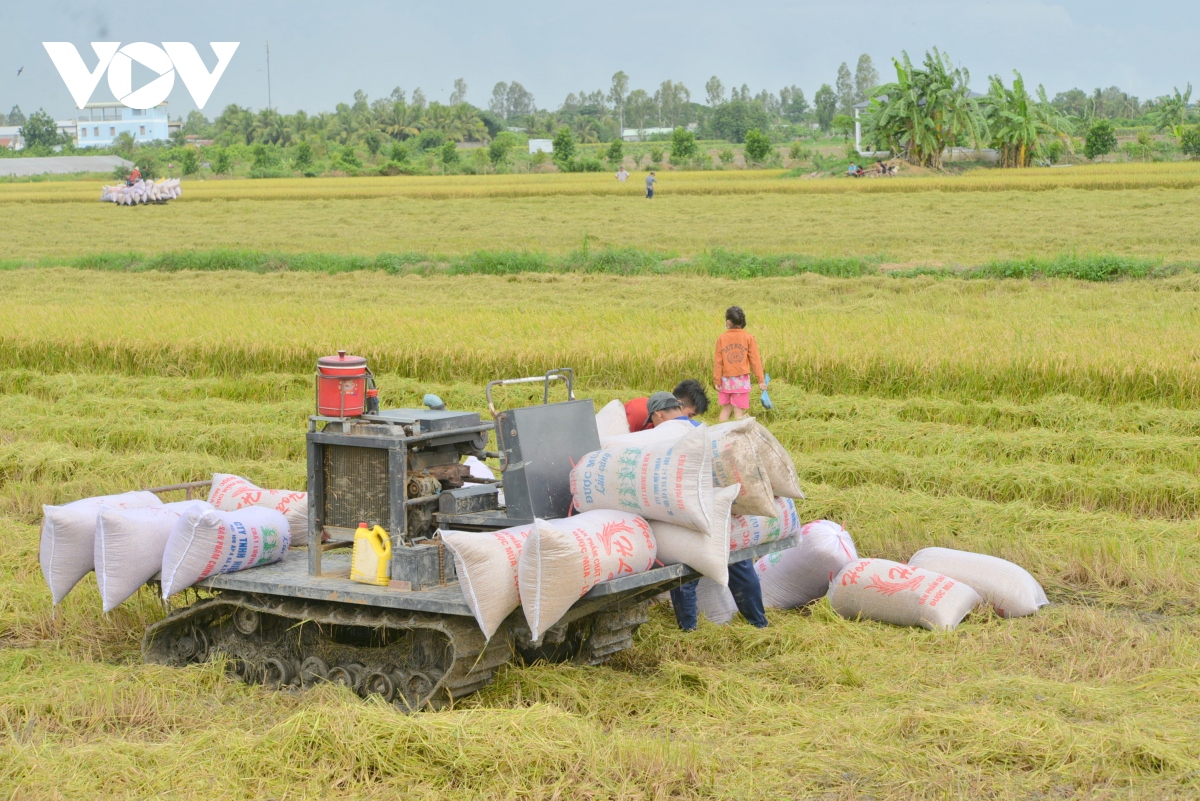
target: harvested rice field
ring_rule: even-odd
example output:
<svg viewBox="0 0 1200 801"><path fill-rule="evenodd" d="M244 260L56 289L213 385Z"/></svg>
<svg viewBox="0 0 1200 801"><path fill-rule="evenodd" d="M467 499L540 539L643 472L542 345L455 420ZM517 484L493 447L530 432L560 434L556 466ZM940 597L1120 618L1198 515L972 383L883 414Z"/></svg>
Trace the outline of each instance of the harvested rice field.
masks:
<svg viewBox="0 0 1200 801"><path fill-rule="evenodd" d="M85 798L941 799L962 798L1196 799L1200 792L1200 285L1196 273L1118 282L806 276L733 280L706 276L519 275L487 276L219 272L124 273L46 266L0 272L0 738L0 787L10 799ZM443 712L404 716L331 687L295 694L234 683L216 665L177 669L141 664L140 635L164 610L148 588L106 616L90 576L54 611L37 562L40 504L237 472L265 486L302 486L314 359L340 347L366 355L379 375L383 406L414 405L430 390L456 408L483 411L485 381L570 364L597 405L706 376L725 306L742 304L765 355L776 410L759 416L792 452L807 493L801 516L843 522L863 554L902 561L926 545L983 551L1021 563L1043 584L1052 603L1038 615L1009 621L978 611L951 633L841 620L824 600L804 610L770 611L767 630L740 622L680 633L668 609L656 606L631 649L603 667L507 666L491 687ZM1158 257L1192 252L1182 219L1196 189L1074 190L1023 193L1022 203L1051 203L1059 217L1012 228L1013 245L983 234L961 246L983 254L1024 247L1072 227L1072 206L1117 215L1139 191L1168 205L1141 212L1173 218L1161 238L1139 224L1098 235L1142 242L1126 252ZM81 252L87 237L129 243L124 221L106 232L83 202L4 204L16 227L12 258ZM242 201L103 211L111 216L245 209L237 246L285 248L289 236L254 215L286 213L288 201ZM857 193L750 198L779 214L782 203L916 202L940 219L1007 196ZM347 229L316 226L291 243L302 249L325 230L332 250L367 223L354 212L375 203L419 203L453 216L455 199L342 200ZM194 232L139 227L138 249L205 247ZM20 226L60 213L92 221L39 242ZM725 202L702 195L672 199L666 191L649 215L682 215L671 203ZM495 244L444 223L438 230L467 249ZM818 247L839 248L850 234L816 232ZM489 199L509 211L532 200ZM544 247L577 245L552 233Z"/></svg>

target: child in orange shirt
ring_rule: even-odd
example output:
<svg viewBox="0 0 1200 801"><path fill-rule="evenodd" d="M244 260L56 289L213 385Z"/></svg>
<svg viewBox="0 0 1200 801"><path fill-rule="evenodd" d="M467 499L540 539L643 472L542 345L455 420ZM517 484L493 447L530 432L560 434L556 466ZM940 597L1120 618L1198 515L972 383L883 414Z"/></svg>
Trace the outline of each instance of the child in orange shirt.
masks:
<svg viewBox="0 0 1200 801"><path fill-rule="evenodd" d="M736 419L741 419L749 408L752 372L761 390L765 389L764 375L760 356L755 338L745 330L746 320L743 310L736 305L727 309L725 317L727 330L718 338L714 358L714 385L719 394L718 401L721 408L719 418L721 422L728 421L731 415Z"/></svg>

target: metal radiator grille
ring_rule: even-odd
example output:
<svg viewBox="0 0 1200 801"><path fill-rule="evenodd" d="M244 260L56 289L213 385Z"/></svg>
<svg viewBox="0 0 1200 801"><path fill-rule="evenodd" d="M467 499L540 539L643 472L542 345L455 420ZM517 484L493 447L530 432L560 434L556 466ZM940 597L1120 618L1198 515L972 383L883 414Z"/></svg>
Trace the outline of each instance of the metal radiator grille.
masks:
<svg viewBox="0 0 1200 801"><path fill-rule="evenodd" d="M391 526L389 496L388 467L388 453L385 449L356 447L339 445L329 445L324 448L324 474L325 484L324 513L325 525L352 528L365 521L372 526L377 524L389 531Z"/></svg>

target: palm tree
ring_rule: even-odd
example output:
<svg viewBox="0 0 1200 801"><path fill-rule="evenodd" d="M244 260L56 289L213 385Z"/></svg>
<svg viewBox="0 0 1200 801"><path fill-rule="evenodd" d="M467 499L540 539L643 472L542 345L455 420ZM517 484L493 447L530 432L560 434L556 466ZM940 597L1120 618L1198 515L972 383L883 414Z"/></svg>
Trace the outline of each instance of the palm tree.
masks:
<svg viewBox="0 0 1200 801"><path fill-rule="evenodd" d="M876 89L867 111L866 130L868 138L917 164L937 169L941 167L943 152L967 136L977 147L986 127L978 104L968 87L969 73L965 68L953 68L949 58L936 49L927 54L921 68L914 67L906 51L900 60L893 59L897 80Z"/></svg>
<svg viewBox="0 0 1200 801"><path fill-rule="evenodd" d="M1070 149L1069 120L1048 101L1044 87L1039 85L1036 98L1030 96L1020 73L1015 71L1012 89L1005 87L999 75L990 78L990 91L985 101L986 117L993 145L1000 153L1002 167L1028 167L1035 157L1046 157L1048 143L1055 139L1062 140Z"/></svg>
<svg viewBox="0 0 1200 801"><path fill-rule="evenodd" d="M401 101L396 101L388 105L379 116L378 120L382 130L392 138L399 140L418 135L420 131L421 110L413 106L408 105Z"/></svg>

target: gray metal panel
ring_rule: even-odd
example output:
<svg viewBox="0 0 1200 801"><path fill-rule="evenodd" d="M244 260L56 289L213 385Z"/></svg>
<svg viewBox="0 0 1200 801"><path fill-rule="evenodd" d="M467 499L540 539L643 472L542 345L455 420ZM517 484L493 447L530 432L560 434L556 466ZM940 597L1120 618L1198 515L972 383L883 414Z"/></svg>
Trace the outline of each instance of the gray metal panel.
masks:
<svg viewBox="0 0 1200 801"><path fill-rule="evenodd" d="M569 485L570 470L583 456L600 448L593 403L590 399L525 407L500 412L496 421L497 440L504 457L504 482L506 503L509 517L519 520L537 517L550 519L568 516L572 500Z"/></svg>
<svg viewBox="0 0 1200 801"><path fill-rule="evenodd" d="M375 415L363 415L366 420L384 420L404 424L420 423L420 432L424 433L477 426L481 425L481 416L477 413L450 411L437 411L425 409L391 409L382 411Z"/></svg>

